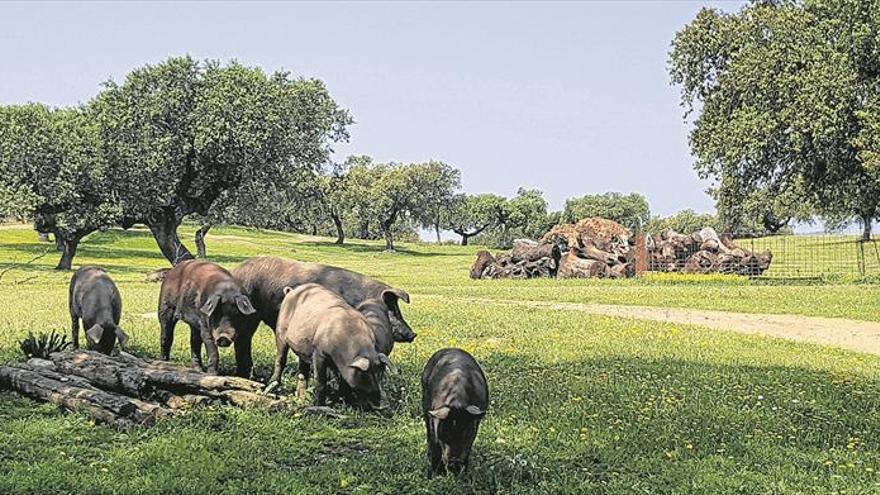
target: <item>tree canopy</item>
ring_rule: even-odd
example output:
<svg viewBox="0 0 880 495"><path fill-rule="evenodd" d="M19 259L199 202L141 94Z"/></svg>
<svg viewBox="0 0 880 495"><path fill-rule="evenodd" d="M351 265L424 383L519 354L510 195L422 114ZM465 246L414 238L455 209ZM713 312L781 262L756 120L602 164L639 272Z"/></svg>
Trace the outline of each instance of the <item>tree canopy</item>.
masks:
<svg viewBox="0 0 880 495"><path fill-rule="evenodd" d="M338 107L320 81L311 79L292 79L288 73L277 72L268 76L262 69L233 62L226 65L211 61L201 62L186 56L133 70L120 85L109 81L91 105L106 149L109 170L118 183L116 187L124 208L123 226L143 222L151 229L163 253L172 263L193 257L178 237L176 230L184 217L192 214L207 215L211 207L224 193L235 190L241 185L271 185L289 166L317 167L328 159L331 142L348 138L346 128L352 121L346 111Z"/></svg>
<svg viewBox="0 0 880 495"><path fill-rule="evenodd" d="M33 218L38 232L54 233L58 248L63 252L58 269L69 269L80 240L93 231L112 225L119 218L120 210L113 187L115 182L108 172L97 130L87 112L83 108L53 109L37 104L0 107L0 194L5 214L15 214Z"/></svg>
<svg viewBox="0 0 880 495"><path fill-rule="evenodd" d="M563 212L563 220L569 223L574 223L584 218L591 217L599 217L612 220L633 230L643 226L649 220L650 212L648 203L643 195L636 193L625 195L618 192L609 192L604 194L588 195L566 200Z"/></svg>
<svg viewBox="0 0 880 495"><path fill-rule="evenodd" d="M877 166L880 107L880 0L808 0L794 1L755 2L730 15L714 9L703 9L673 40L669 63L672 82L680 87L685 114L697 113L690 139L697 171L704 177L731 181L748 194L757 191L780 191L803 186L803 200L816 206L822 214L862 219L865 237L871 237L870 222L880 214L880 173Z"/></svg>
<svg viewBox="0 0 880 495"><path fill-rule="evenodd" d="M480 234L487 229L499 223L507 204L506 198L493 194L480 194L474 195L460 194L453 197L449 207L443 219L442 228L450 230L462 237L461 245L468 245L470 238Z"/></svg>

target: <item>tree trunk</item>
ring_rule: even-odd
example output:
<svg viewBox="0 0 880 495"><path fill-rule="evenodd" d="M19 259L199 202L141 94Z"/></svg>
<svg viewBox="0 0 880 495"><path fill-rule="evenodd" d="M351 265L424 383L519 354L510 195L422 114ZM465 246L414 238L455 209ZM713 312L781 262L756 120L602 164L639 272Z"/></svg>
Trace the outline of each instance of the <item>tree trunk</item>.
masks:
<svg viewBox="0 0 880 495"><path fill-rule="evenodd" d="M862 216L863 227L862 240L869 241L872 237L872 220L873 220L872 216Z"/></svg>
<svg viewBox="0 0 880 495"><path fill-rule="evenodd" d="M391 229L391 224L388 222L381 222L380 226L383 233L386 244L385 249L387 251L394 251L394 246L393 235Z"/></svg>
<svg viewBox="0 0 880 495"><path fill-rule="evenodd" d="M458 234L461 235L461 245L463 246L467 246L469 241L469 239L471 236L467 234Z"/></svg>
<svg viewBox="0 0 880 495"><path fill-rule="evenodd" d="M333 222L337 232L337 237L334 243L338 245L343 245L345 237L344 227L341 218L337 215L330 215Z"/></svg>
<svg viewBox="0 0 880 495"><path fill-rule="evenodd" d="M206 247L205 238L208 232L213 225L209 223L202 226L195 232L194 239L197 249L197 258L203 259L207 257L206 251Z"/></svg>
<svg viewBox="0 0 880 495"><path fill-rule="evenodd" d="M83 236L77 232L72 233L56 230L55 233L56 242L60 245L62 256L55 269L58 270L70 270L72 267L72 261L75 256L78 245Z"/></svg>
<svg viewBox="0 0 880 495"><path fill-rule="evenodd" d="M162 253L171 264L175 265L184 260L194 259L192 254L182 243L178 235L177 231L180 221L175 214L166 212L161 215L157 215L149 219L147 225L152 233Z"/></svg>
<svg viewBox="0 0 880 495"><path fill-rule="evenodd" d="M438 221L434 226L436 234L436 240L437 244L440 244L441 242L440 226Z"/></svg>

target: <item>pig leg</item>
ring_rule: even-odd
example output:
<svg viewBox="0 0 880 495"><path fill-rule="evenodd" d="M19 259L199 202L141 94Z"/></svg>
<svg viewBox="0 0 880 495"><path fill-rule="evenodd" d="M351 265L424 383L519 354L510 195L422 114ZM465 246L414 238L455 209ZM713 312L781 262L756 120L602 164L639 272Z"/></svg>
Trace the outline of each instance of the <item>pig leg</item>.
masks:
<svg viewBox="0 0 880 495"><path fill-rule="evenodd" d="M315 392L315 406L324 406L326 401L326 394L328 374L328 364L324 355L320 351L315 351L313 355L313 361L315 368L316 383Z"/></svg>
<svg viewBox="0 0 880 495"><path fill-rule="evenodd" d="M201 355L202 339L199 326L190 324L190 336L191 358L192 367L197 370L202 371L203 369L203 365Z"/></svg>
<svg viewBox="0 0 880 495"><path fill-rule="evenodd" d="M160 321L161 335L161 359L167 361L170 359L170 354L173 343L174 335L174 330L177 320L174 315L174 310L171 308L161 308L158 315Z"/></svg>
<svg viewBox="0 0 880 495"><path fill-rule="evenodd" d="M77 315L71 312L71 336L72 344L74 349L79 349L79 319Z"/></svg>
<svg viewBox="0 0 880 495"><path fill-rule="evenodd" d="M269 381L270 385L276 383L280 383L283 373L287 363L289 348L286 342L284 339L276 337L277 350L275 364L272 376Z"/></svg>
<svg viewBox="0 0 880 495"><path fill-rule="evenodd" d="M252 376L253 363L252 358L252 333L244 333L237 338L234 343L236 363L237 375L241 377L248 378Z"/></svg>
<svg viewBox="0 0 880 495"><path fill-rule="evenodd" d="M215 375L219 374L219 353L218 348L208 328L202 327L201 338L205 346L207 361L207 366L206 371L208 374Z"/></svg>
<svg viewBox="0 0 880 495"><path fill-rule="evenodd" d="M311 373L312 363L300 358L298 361L298 366L299 370L297 378L297 383L295 397L300 398L305 395L308 386L309 378Z"/></svg>
<svg viewBox="0 0 880 495"><path fill-rule="evenodd" d="M430 472L431 474L440 472L442 468L442 450L436 438L435 432L433 430L432 418L426 414L425 421L428 441L427 444L427 454L430 465Z"/></svg>

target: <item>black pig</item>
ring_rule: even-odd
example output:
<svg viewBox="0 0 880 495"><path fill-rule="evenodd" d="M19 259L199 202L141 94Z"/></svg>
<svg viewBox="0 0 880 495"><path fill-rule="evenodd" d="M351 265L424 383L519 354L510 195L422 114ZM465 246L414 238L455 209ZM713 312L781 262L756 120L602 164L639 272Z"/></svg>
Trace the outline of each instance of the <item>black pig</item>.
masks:
<svg viewBox="0 0 880 495"><path fill-rule="evenodd" d="M69 289L69 308L72 325L71 337L74 348L79 348L79 320L81 319L85 330L87 347L109 355L118 339L120 348L124 348L128 340L127 336L119 327L122 305L120 293L107 272L96 266L84 266L77 270L71 278Z"/></svg>
<svg viewBox="0 0 880 495"><path fill-rule="evenodd" d="M227 347L236 340L237 331L246 316L254 314L255 310L248 297L243 294L240 287L227 270L211 262L196 260L186 260L168 271L161 287L158 308L158 314L161 327L161 358L169 360L175 324L179 319L190 325L191 333L190 339L192 363L195 368L202 369L201 344L205 344L208 362L207 373L217 374L219 358L218 346Z"/></svg>
<svg viewBox="0 0 880 495"><path fill-rule="evenodd" d="M444 471L459 473L467 467L471 449L477 434L479 424L488 409L488 389L485 376L480 366L472 356L461 349L448 348L437 351L429 360L422 373L422 402L424 418L427 434L427 453L432 473L440 473Z"/></svg>

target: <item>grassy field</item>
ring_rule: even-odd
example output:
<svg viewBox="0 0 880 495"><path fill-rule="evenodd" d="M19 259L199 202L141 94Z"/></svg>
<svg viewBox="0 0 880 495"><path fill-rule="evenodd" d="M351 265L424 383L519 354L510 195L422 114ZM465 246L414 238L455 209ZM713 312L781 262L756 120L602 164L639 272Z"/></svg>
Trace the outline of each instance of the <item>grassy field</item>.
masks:
<svg viewBox="0 0 880 495"><path fill-rule="evenodd" d="M880 358L833 349L675 325L585 315L568 311L472 303L473 298L653 305L880 320L877 285L755 286L741 280L677 283L663 279L644 281L469 281L466 274L476 247L404 245L397 254L384 253L378 244L360 242L339 248L320 238L229 228L213 230L207 240L210 259L230 267L251 255L270 254L347 266L408 290L414 298L402 311L419 336L414 344L397 346L392 356L401 372L388 380L395 407L391 416L348 411L344 420L307 419L296 414L211 408L166 421L147 431L121 433L93 425L81 417L5 393L0 395L0 493L40 492L195 493L277 492L292 493L819 493L878 493L880 484ZM492 401L477 442L472 472L462 478L425 478L424 433L419 410L418 374L429 355L445 345L466 348L482 363L490 381ZM12 267L0 280L0 362L18 358L17 341L30 330L67 330L66 289L70 274L53 271L55 252L27 266L17 266L47 249L27 227L0 227L0 270ZM102 264L115 276L124 300L123 322L136 355L158 355L158 324L146 314L155 311L159 285L143 282L146 272L167 265L145 231L112 231L88 237L74 264ZM267 375L274 352L269 330L260 330L254 342L258 374ZM186 339L177 338L173 358L187 362ZM230 351L221 353L226 371L234 365Z"/></svg>
<svg viewBox="0 0 880 495"><path fill-rule="evenodd" d="M773 278L778 277L834 277L838 276L853 277L880 277L880 241L860 242L857 235L783 235L752 239L740 239L736 241L737 245L755 251L769 250L774 254L773 261L765 276Z"/></svg>

